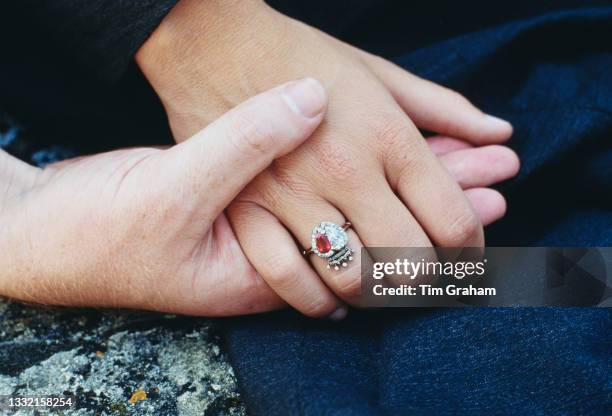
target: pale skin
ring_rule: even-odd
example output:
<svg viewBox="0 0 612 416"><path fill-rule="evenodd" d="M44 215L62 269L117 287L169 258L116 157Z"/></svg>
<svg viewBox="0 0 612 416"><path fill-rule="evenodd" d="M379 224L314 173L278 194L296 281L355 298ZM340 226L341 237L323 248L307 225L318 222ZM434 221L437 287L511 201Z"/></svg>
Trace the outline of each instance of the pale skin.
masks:
<svg viewBox="0 0 612 416"><path fill-rule="evenodd" d="M486 116L460 96L279 15L257 2L209 2L181 1L138 53L137 61L162 99L177 141L184 142L170 149L128 149L62 162L40 171L0 152L0 271L0 294L25 301L48 304L136 308L197 315L221 316L261 312L290 305L309 316L343 318L346 303L354 303L357 267L332 275L321 258L302 259L299 245L307 245L312 226L324 219L341 223L348 218L356 225L349 238L355 250L362 244L407 246L438 245L483 245L482 226L502 217L506 208L502 195L486 187L515 175L519 165L515 154L500 144L512 134L509 124ZM276 252L259 249L262 236L279 242ZM439 133L425 142L414 125ZM273 87L304 76L314 77ZM233 16L231 26L223 17Z"/></svg>
<svg viewBox="0 0 612 416"><path fill-rule="evenodd" d="M343 316L346 311L345 304L358 304L360 283L359 272L359 247L364 246L482 246L484 242L482 223L468 197L476 191L494 213L493 218L501 216L505 208L503 198L484 187L491 184L487 176L500 169L513 175L519 165L516 156L506 148L485 146L501 143L510 137L513 128L506 122L484 114L457 93L417 77L384 60L345 44L317 30L278 13L259 0L182 0L170 13L135 57L165 107L175 139L179 142L246 97L285 80L303 76L313 76L321 82L329 94L329 109L325 120L308 142L287 156L277 160L246 187L227 209L228 218L249 261L271 288L288 303L308 316ZM426 144L418 128L453 137L479 147L480 157L498 159L468 182L458 183ZM338 271L326 269L326 260L314 257L303 259L293 240L303 247L310 246L312 228L323 220L343 224L346 220L354 224L348 235L356 255L349 268ZM462 192L461 184L470 189L469 193ZM461 159L466 153L452 156Z"/></svg>
<svg viewBox="0 0 612 416"><path fill-rule="evenodd" d="M248 262L223 211L224 207L261 171L277 158L300 145L323 119L327 98L311 92L311 79L304 92L311 108L319 105L321 113L311 117L296 114L280 95L287 87L277 88L244 103L183 143L167 150L148 148L122 150L60 162L42 170L26 164L0 151L0 294L27 302L58 305L136 308L195 315L220 316L254 313L280 308L287 305ZM481 149L470 148L463 142L448 138L430 140L430 145L450 171L465 184L481 179L479 172L500 156ZM473 189L465 192L483 222L490 222L498 215L490 189ZM511 175L507 167L485 178L492 183Z"/></svg>
<svg viewBox="0 0 612 416"><path fill-rule="evenodd" d="M48 304L137 308L197 315L229 315L259 312L279 307L279 299L255 272L242 252L223 211L240 190L276 158L289 152L309 137L322 120L327 101L324 95L313 95L306 81L306 88L296 89L295 83L279 87L247 101L186 141L167 150L144 148L120 150L61 162L41 170L22 163L2 152L0 160L3 182L0 243L0 294L24 301ZM308 117L294 110L301 106L311 109ZM289 106L288 101L303 104Z"/></svg>

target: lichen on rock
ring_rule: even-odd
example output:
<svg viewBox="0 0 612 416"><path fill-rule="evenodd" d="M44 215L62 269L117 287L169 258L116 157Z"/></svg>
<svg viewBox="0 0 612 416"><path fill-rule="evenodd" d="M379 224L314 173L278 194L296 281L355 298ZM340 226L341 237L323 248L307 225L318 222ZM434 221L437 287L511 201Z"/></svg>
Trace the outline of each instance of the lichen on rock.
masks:
<svg viewBox="0 0 612 416"><path fill-rule="evenodd" d="M15 395L70 395L76 398L75 407L63 412L65 416L84 415L242 415L246 414L237 389L235 376L223 350L215 320L149 313L41 308L0 300L0 394Z"/></svg>

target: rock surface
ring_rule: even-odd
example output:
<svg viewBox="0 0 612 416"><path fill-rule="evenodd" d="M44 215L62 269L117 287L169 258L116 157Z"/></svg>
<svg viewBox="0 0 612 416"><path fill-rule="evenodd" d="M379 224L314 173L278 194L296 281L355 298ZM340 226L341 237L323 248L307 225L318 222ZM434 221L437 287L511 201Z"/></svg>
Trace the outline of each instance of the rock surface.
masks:
<svg viewBox="0 0 612 416"><path fill-rule="evenodd" d="M223 351L215 321L210 319L201 319L137 312L77 310L32 307L0 299L0 395L74 395L76 404L69 410L64 411L63 415L246 415L238 393L234 374Z"/></svg>
<svg viewBox="0 0 612 416"><path fill-rule="evenodd" d="M148 313L58 309L25 306L0 299L0 395L70 395L77 399L74 407L62 415L186 415L245 415L245 410L239 396L233 371L223 352L215 320L188 318ZM57 146L41 147L24 137L23 130L0 107L0 147L27 162L40 167L76 155L69 149ZM33 412L16 413L26 415Z"/></svg>

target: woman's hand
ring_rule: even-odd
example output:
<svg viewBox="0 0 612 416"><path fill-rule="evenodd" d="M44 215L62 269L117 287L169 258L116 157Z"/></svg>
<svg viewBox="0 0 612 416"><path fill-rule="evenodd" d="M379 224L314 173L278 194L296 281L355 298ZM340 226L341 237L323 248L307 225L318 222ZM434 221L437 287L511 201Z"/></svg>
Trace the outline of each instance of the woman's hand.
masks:
<svg viewBox="0 0 612 416"><path fill-rule="evenodd" d="M485 115L456 93L410 74L381 59L349 46L315 29L283 16L257 0L181 0L137 54L137 61L164 104L176 139L180 141L246 97L284 80L310 75L322 81L330 96L328 116L311 140L292 153L278 160L251 183L229 207L228 217L249 260L267 283L288 303L310 316L342 315L344 302L355 303L360 295L359 250L361 246L482 246L484 242L481 222L459 185L430 150L417 127L458 138L479 145L504 142L513 130L507 122ZM356 251L353 266L339 271L326 269L326 260L313 256L308 261L302 257L298 246L310 247L312 227L325 220L341 224L349 220L354 226L349 232L350 246ZM490 172L468 182L468 188L479 188L491 184ZM504 148L501 166L516 166L516 156ZM503 211L504 200L496 197L494 211ZM502 149L484 147L481 152L497 153Z"/></svg>

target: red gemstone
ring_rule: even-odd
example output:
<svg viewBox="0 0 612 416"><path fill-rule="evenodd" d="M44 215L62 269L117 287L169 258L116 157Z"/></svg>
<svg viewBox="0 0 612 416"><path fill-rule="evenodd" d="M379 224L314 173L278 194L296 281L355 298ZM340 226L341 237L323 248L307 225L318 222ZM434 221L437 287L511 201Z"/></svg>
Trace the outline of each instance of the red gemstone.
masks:
<svg viewBox="0 0 612 416"><path fill-rule="evenodd" d="M328 238L323 234L319 234L315 236L316 245L318 252L323 254L329 252L331 249L331 244Z"/></svg>

